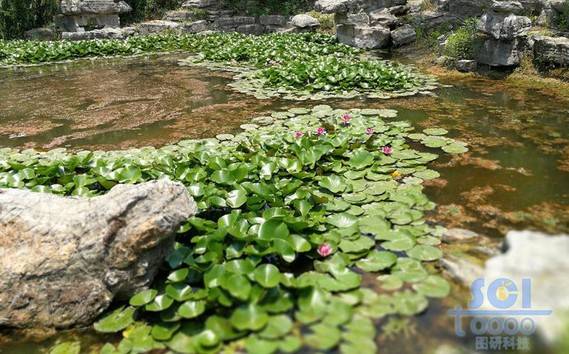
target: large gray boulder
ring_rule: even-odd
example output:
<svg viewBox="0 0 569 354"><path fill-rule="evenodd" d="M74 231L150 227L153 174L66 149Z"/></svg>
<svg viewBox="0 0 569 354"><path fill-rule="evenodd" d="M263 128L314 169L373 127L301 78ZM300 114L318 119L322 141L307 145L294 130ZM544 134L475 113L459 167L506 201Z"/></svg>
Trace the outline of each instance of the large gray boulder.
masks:
<svg viewBox="0 0 569 354"><path fill-rule="evenodd" d="M358 48L367 49L377 49L388 48L391 44L391 32L389 29L382 26L373 26L349 24L341 24L336 26L336 35L339 42L348 45Z"/></svg>
<svg viewBox="0 0 569 354"><path fill-rule="evenodd" d="M509 40L510 41L499 40L492 38L488 38L482 42L482 45L477 49L476 60L479 63L495 67L516 66L520 64L523 54L524 48L524 41L519 39Z"/></svg>
<svg viewBox="0 0 569 354"><path fill-rule="evenodd" d="M528 17L511 14L507 15L496 13L485 13L478 23L478 29L479 31L496 39L500 39L509 40L527 35L527 34L531 27L532 23Z"/></svg>
<svg viewBox="0 0 569 354"><path fill-rule="evenodd" d="M197 212L196 206L183 185L164 180L134 185L118 185L105 195L93 198L69 198L23 190L12 190L0 189L0 327L45 327L64 328L80 325L88 325L108 307L114 298L126 299L134 293L150 285L166 254L172 249L175 232L181 223Z"/></svg>
<svg viewBox="0 0 569 354"><path fill-rule="evenodd" d="M406 24L396 29L391 32L392 43L393 47L400 47L415 42L417 36L416 31L414 27L408 24Z"/></svg>
<svg viewBox="0 0 569 354"><path fill-rule="evenodd" d="M60 7L60 12L65 15L95 14L116 14L129 12L133 10L125 1L105 0L61 0Z"/></svg>
<svg viewBox="0 0 569 354"><path fill-rule="evenodd" d="M569 67L569 38L563 37L558 37L536 36L534 39L533 53L535 62L543 69L548 69L560 67Z"/></svg>
<svg viewBox="0 0 569 354"><path fill-rule="evenodd" d="M532 319L537 323L539 333L549 342L555 341L565 330L568 318L562 316L569 312L569 297L567 293L569 286L569 235L552 236L533 231L510 231L506 237L506 243L507 251L503 254L492 258L487 261L485 266L484 277L488 282L500 278L506 278L512 281L520 287L522 278L531 279L531 293L532 309L550 309L554 312L549 316L533 316Z"/></svg>
<svg viewBox="0 0 569 354"><path fill-rule="evenodd" d="M292 17L291 22L292 25L297 28L304 29L315 29L319 27L320 26L320 22L315 18L309 15L305 14L299 14Z"/></svg>

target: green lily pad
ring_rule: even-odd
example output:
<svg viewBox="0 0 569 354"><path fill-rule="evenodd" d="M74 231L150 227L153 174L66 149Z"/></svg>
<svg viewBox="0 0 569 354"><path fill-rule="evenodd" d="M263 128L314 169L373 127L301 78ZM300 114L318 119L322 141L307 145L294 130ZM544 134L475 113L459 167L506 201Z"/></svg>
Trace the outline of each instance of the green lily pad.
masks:
<svg viewBox="0 0 569 354"><path fill-rule="evenodd" d="M439 248L427 245L417 245L411 249L407 251L408 256L422 261L432 261L437 260L442 257L442 252Z"/></svg>
<svg viewBox="0 0 569 354"><path fill-rule="evenodd" d="M249 305L244 305L236 309L231 316L230 319L232 326L241 331L246 330L257 331L261 329L266 326L270 318L266 312L256 305L252 304L247 304Z"/></svg>
<svg viewBox="0 0 569 354"><path fill-rule="evenodd" d="M391 252L383 251L376 251L374 250L368 254L366 258L359 260L356 264L359 268L367 272L377 272L388 268L395 264L397 260L397 256Z"/></svg>
<svg viewBox="0 0 569 354"><path fill-rule="evenodd" d="M98 321L94 323L94 327L98 332L107 333L113 333L118 332L126 328L134 322L134 315L136 311L135 307L120 307L107 315Z"/></svg>

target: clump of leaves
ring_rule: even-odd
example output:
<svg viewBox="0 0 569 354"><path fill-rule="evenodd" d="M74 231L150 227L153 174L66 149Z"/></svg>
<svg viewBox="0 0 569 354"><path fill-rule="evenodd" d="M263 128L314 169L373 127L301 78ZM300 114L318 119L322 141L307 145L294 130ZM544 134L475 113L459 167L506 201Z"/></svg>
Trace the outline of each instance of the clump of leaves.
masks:
<svg viewBox="0 0 569 354"><path fill-rule="evenodd" d="M319 91L346 91L355 89L360 90L379 91L392 91L423 86L424 81L410 72L408 68L384 61L374 60L358 60L330 57L318 57L311 60L296 60L277 66L264 69L259 72L258 77L266 80L266 85L273 87L281 87L306 90L310 92Z"/></svg>
<svg viewBox="0 0 569 354"><path fill-rule="evenodd" d="M447 39L443 52L444 55L457 60L469 60L474 59L476 49L479 44L477 25L477 19L474 18L468 19L457 29L451 33Z"/></svg>
<svg viewBox="0 0 569 354"><path fill-rule="evenodd" d="M47 152L0 150L0 186L22 188L65 195L95 195L103 193L118 183L136 183L159 178L168 178L184 183L198 204L200 213L182 225L174 248L166 261L167 274L157 280L152 288L134 295L128 303L109 313L94 325L101 332L122 332L124 338L117 347L107 343L101 353L136 353L165 348L181 353L213 353L230 343L251 353L296 352L308 347L321 351L337 349L341 353L376 353L374 320L392 315L407 317L422 313L428 306L429 298L445 297L450 290L447 282L436 273L432 263L442 255L439 245L442 228L425 223L424 213L436 207L422 192L421 181L439 176L425 165L439 156L427 149L420 151L409 147L410 139L454 154L467 150L464 144L445 137L445 129L429 129L417 134L407 122L385 121L383 117L393 117L397 112L389 110L335 110L328 106L317 106L310 109L298 108L271 114L276 124L241 133L232 142L185 141L158 149L146 148L121 152L79 152L71 154L62 149Z"/></svg>

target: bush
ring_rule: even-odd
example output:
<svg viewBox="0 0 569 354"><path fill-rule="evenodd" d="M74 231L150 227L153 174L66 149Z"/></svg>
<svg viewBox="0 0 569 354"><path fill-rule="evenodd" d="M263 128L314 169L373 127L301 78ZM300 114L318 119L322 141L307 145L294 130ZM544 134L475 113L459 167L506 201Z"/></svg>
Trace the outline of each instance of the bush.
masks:
<svg viewBox="0 0 569 354"><path fill-rule="evenodd" d="M569 0L566 0L562 8L562 12L557 16L555 26L559 29L563 31L569 31Z"/></svg>
<svg viewBox="0 0 569 354"><path fill-rule="evenodd" d="M124 23L130 23L142 21L146 19L157 19L162 17L166 11L179 8L184 2L184 0L125 0L133 9L133 11L122 16L121 19Z"/></svg>
<svg viewBox="0 0 569 354"><path fill-rule="evenodd" d="M0 39L9 39L22 38L25 31L38 27L41 27L53 21L53 16L57 13L58 5L58 0L0 0Z"/></svg>
<svg viewBox="0 0 569 354"><path fill-rule="evenodd" d="M454 59L461 60L469 60L474 58L475 50L479 41L477 27L477 19L468 19L463 24L463 25L453 32L448 38L443 54Z"/></svg>
<svg viewBox="0 0 569 354"><path fill-rule="evenodd" d="M223 6L239 13L254 16L274 14L285 15L291 15L305 12L311 9L313 6L314 1L308 0L232 0L223 0Z"/></svg>

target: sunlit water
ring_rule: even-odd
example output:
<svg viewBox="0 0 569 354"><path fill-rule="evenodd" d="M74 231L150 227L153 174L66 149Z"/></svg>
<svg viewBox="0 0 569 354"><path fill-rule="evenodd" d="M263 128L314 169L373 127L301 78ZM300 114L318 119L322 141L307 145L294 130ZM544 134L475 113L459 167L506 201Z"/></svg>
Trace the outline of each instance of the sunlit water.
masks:
<svg viewBox="0 0 569 354"><path fill-rule="evenodd" d="M482 78L466 78L452 81L443 77L440 82L454 86L437 90L438 97L419 97L388 100L331 100L323 102L337 107L372 107L393 108L399 111L398 120L409 120L418 130L429 127L443 127L450 131L450 136L469 143L470 153L453 158L444 157L434 166L443 176L427 186L427 194L440 206L430 219L446 226L468 228L489 236L496 245L508 230L529 228L550 233L569 232L569 102L553 95L510 86L501 81ZM239 131L239 126L251 118L281 108L309 106L317 103L274 100L261 101L228 89L226 85L231 79L230 74L176 65L180 56L157 56L131 59L96 60L31 68L0 71L0 146L43 149L66 147L73 149L114 149L148 145L160 146L187 138L201 138ZM471 340L458 340L454 334L451 319L445 315L447 308L468 301L465 290L455 286L454 294L443 302L432 302L427 312L406 324L407 333L379 336L379 347L382 353L432 352L443 343L473 349ZM37 353L49 347L51 341L0 344L0 353ZM82 333L83 343L97 343L107 339ZM537 346L533 352L544 352ZM384 319L377 326L386 326Z"/></svg>

